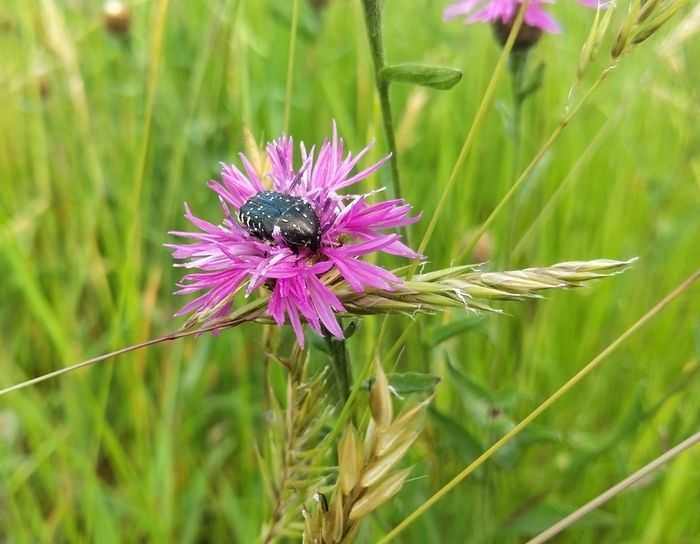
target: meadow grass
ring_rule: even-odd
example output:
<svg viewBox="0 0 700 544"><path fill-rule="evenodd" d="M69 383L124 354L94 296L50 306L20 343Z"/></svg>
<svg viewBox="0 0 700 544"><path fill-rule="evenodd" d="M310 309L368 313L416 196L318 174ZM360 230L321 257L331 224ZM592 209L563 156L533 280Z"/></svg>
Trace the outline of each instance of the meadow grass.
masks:
<svg viewBox="0 0 700 544"><path fill-rule="evenodd" d="M0 388L108 351L176 330L184 322L171 316L183 302L171 295L181 271L171 268L167 231L185 229L182 203L186 200L197 214L216 222L219 204L204 184L251 145L246 130L259 145L279 135L287 121L294 139L320 143L335 120L350 150L378 139L364 165L387 153L360 2L333 1L320 13L300 1L292 78L287 73L293 2L220 0L211 2L133 2L131 28L125 37L106 32L99 3L11 0L0 6L0 301ZM427 271L484 259L488 269L523 268L579 259L640 257L626 274L544 300L503 304L506 315L475 315L455 310L431 316L364 317L348 345L357 376L379 351L386 370L428 372L442 377L422 432L408 458L415 466L401 491L363 524L361 538L376 542L619 336L700 265L699 33L681 40L675 29L683 17L691 22L692 5L622 61L584 106L488 230L473 254L456 261L520 172L559 123L593 14L563 1L555 9L566 31L543 39L532 54L545 65L543 85L524 105L519 165L512 164L510 84L505 76L425 249ZM284 391L285 373L264 355L263 334L284 354L293 346L292 332L249 323L235 329L160 345L0 397L0 540L11 542L253 542L271 514L258 462L272 391ZM517 542L536 534L698 430L700 423L700 299L696 285L654 318L525 431L402 532L399 542ZM383 17L388 62L428 62L462 68L463 80L448 92L396 84L391 87L403 197L425 215L411 230L412 241L423 238L501 52L486 27L442 23L443 3L415 0L407 10L400 1L387 1ZM700 534L697 447L568 529L561 541L695 542ZM607 62L610 37L582 84L579 97ZM384 167L362 190L390 185L390 170ZM324 354L313 345L311 359L322 362ZM622 5L612 24L616 29L625 10Z"/></svg>

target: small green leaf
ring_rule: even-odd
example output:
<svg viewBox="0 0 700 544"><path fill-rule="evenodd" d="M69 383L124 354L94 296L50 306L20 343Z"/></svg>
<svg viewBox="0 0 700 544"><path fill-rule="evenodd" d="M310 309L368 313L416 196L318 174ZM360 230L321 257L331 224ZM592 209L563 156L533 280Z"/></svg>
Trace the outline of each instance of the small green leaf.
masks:
<svg viewBox="0 0 700 544"><path fill-rule="evenodd" d="M542 443L560 443L562 440L561 434L535 424L531 424L516 437L499 449L494 456L494 460L501 469L510 470L517 466L522 456L528 449L531 446ZM513 420L504 417L499 419L493 426L493 431L496 436L503 436L514 427L515 423Z"/></svg>
<svg viewBox="0 0 700 544"><path fill-rule="evenodd" d="M503 470L511 470L515 468L520 460L523 452L522 448L518 440L511 440L499 448L495 453L493 457L494 462Z"/></svg>
<svg viewBox="0 0 700 544"><path fill-rule="evenodd" d="M533 445L547 443L561 444L564 440L563 433L555 429L551 429L545 426L534 423L532 423L519 434L519 439L523 447L527 447Z"/></svg>
<svg viewBox="0 0 700 544"><path fill-rule="evenodd" d="M388 376L390 386L399 394L404 394L416 392L432 392L441 379L440 377L430 374L414 372L407 372L398 374L391 374Z"/></svg>
<svg viewBox="0 0 700 544"><path fill-rule="evenodd" d="M523 100L538 90L542 85L544 78L544 71L545 67L544 63L539 63L536 67L528 76L527 80L522 82L522 86L518 90L520 99Z"/></svg>
<svg viewBox="0 0 700 544"><path fill-rule="evenodd" d="M652 414L646 410L644 400L645 394L645 388L644 384L638 384L632 401L628 403L626 407L620 407L622 412L621 416L617 421L606 447L612 447L618 444L639 428L640 424L642 423Z"/></svg>
<svg viewBox="0 0 700 544"><path fill-rule="evenodd" d="M459 82L462 77L462 71L453 68L420 64L399 64L387 66L383 69L381 75L384 80L403 82L441 90L446 90L451 88Z"/></svg>

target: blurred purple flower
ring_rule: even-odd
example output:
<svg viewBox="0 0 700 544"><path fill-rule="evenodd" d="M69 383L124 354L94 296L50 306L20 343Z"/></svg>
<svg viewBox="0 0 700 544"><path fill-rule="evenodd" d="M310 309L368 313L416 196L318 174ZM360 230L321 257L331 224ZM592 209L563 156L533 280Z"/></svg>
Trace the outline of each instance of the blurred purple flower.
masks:
<svg viewBox="0 0 700 544"><path fill-rule="evenodd" d="M522 0L456 0L445 9L444 20L464 16L464 22L468 24L478 22L500 23L508 26L515 18ZM561 30L559 24L548 14L542 5L554 3L554 0L530 0L524 16L524 24L529 27L539 29L546 32L557 33ZM607 2L595 0L577 0L580 4L594 8L599 6L604 7Z"/></svg>
<svg viewBox="0 0 700 544"><path fill-rule="evenodd" d="M224 214L223 223L218 226L195 217L185 203L185 216L199 231L169 233L195 242L188 244L169 244L175 259L186 260L177 266L201 271L185 275L179 284L178 295L207 291L180 309L176 315L194 312L207 321L230 313L233 295L245 285L247 295L264 284L273 291L266 311L281 325L288 319L294 330L299 344L303 347L304 339L300 315L320 335L322 325L335 336L342 337L343 332L333 312L344 312L343 305L323 281L327 272L337 272L357 293L368 287L390 290L401 280L389 271L360 259L366 255L379 251L408 258L420 258L418 254L402 243L398 234L389 234L381 231L408 225L418 220L419 216L408 217L412 207L397 199L371 204L367 201L377 191L363 194L341 195L336 192L364 179L378 169L389 157L353 175L351 171L370 147L365 147L354 158L350 152L343 158L343 141L338 138L334 123L332 140L325 141L316 155L313 147L307 152L305 145L300 143L301 167L295 171L293 164L293 140L285 135L267 145L267 157L271 166L265 184L244 154L240 156L244 171L223 164L222 183L211 181L208 186L218 194ZM254 197L266 204L271 195L278 199L299 203L302 211L311 206L318 219L318 238L311 243L292 245L280 234L281 218L269 236L254 236L251 229L231 212L231 208L238 211Z"/></svg>

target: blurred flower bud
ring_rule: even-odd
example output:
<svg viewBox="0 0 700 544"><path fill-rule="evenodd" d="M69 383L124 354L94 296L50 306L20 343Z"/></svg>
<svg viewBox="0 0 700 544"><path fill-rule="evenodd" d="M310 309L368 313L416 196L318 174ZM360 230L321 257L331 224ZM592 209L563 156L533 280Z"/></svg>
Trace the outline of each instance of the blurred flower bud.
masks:
<svg viewBox="0 0 700 544"><path fill-rule="evenodd" d="M110 32L116 35L123 35L128 33L131 23L131 13L127 5L120 0L108 0L105 4L103 10L105 25Z"/></svg>
<svg viewBox="0 0 700 544"><path fill-rule="evenodd" d="M35 75L36 79L35 80L41 98L45 100L48 99L51 93L51 80L48 71L44 70L38 70Z"/></svg>
<svg viewBox="0 0 700 544"><path fill-rule="evenodd" d="M542 35L542 31L540 28L528 25L523 23L515 39L513 47L513 51L524 51L529 49L536 44ZM513 26L513 22L504 23L499 20L494 20L492 26L495 37L501 46L505 45Z"/></svg>
<svg viewBox="0 0 700 544"><path fill-rule="evenodd" d="M479 263L484 263L489 261L494 257L495 246L493 237L487 231L479 239L474 247L471 251L468 257L468 262ZM473 228L466 233L462 241L461 250L469 246L472 242L478 231L478 228Z"/></svg>

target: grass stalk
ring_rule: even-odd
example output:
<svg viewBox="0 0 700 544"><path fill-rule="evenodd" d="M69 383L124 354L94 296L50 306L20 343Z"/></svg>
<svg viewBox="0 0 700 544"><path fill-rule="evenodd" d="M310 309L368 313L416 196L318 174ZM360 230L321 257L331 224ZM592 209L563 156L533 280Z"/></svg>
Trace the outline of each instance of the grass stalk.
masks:
<svg viewBox="0 0 700 544"><path fill-rule="evenodd" d="M700 276L700 269L698 269L653 307L564 384L534 410L491 446L473 462L464 469L447 483L380 540L378 544L384 544L392 540L414 521L457 486L505 445L518 435L525 428L567 393L596 368L629 338L655 317L668 305L687 290Z"/></svg>
<svg viewBox="0 0 700 544"><path fill-rule="evenodd" d="M569 172L555 190L537 215L530 224L525 232L512 250L512 258L515 262L522 255L526 247L531 241L533 237L538 231L544 221L549 217L556 206L561 200L566 191L576 180L580 172L587 164L600 147L612 128L619 122L621 115L619 112L606 119L607 120L589 143Z"/></svg>
<svg viewBox="0 0 700 544"><path fill-rule="evenodd" d="M526 544L541 544L549 540L594 510L648 476L685 451L700 442L700 430L665 453L655 459L620 482L599 495L532 539Z"/></svg>
<svg viewBox="0 0 700 544"><path fill-rule="evenodd" d="M375 72L375 82L379 98L384 132L389 150L392 155L390 163L392 178L392 190L394 198L402 198L397 149L393 124L389 92L390 82L381 74L386 65L382 33L382 6L380 0L362 0L363 9L370 50Z"/></svg>
<svg viewBox="0 0 700 544"><path fill-rule="evenodd" d="M151 339L124 347L68 366L4 388L0 390L0 397L15 391L44 382L71 372L132 352L148 347L163 343L220 329L221 325L213 325L198 329L173 332L163 336Z"/></svg>
<svg viewBox="0 0 700 544"><path fill-rule="evenodd" d="M598 260L561 263L544 268L533 268L516 271L479 273L469 266L455 267L418 276L413 280L406 280L392 291L370 290L358 294L344 282L336 283L329 277L329 283L350 314L358 315L406 312L416 313L454 308L476 311L496 311L485 301L496 300L507 300L518 301L530 298L539 298L541 292L553 289L565 289L578 287L584 282L617 274L636 260L614 261L602 259ZM267 314L266 307L270 296L268 292L234 311L229 317L212 321L207 319L208 314L191 316L185 325L184 330L128 346L40 376L0 390L0 396L8 393L126 353L161 343L216 330L232 328L245 322L272 323L272 318ZM345 377L340 379L340 383L347 383L348 387L341 386L341 390L349 390L349 385L352 381L347 364L343 364ZM347 355L339 355L338 360L347 359ZM347 405L352 398L352 392L347 398Z"/></svg>
<svg viewBox="0 0 700 544"><path fill-rule="evenodd" d="M345 338L335 338L329 331L324 328L324 340L331 356L332 368L336 382L340 399L343 404L347 403L350 396L352 381L350 361Z"/></svg>
<svg viewBox="0 0 700 544"><path fill-rule="evenodd" d="M160 0L156 8L156 16L153 26L149 51L149 62L146 86L146 99L141 140L135 165L133 186L131 190L131 199L129 208L132 213L126 238L127 255L120 276L121 295L118 301L118 315L124 316L130 292L129 287L137 283L136 278L138 272L142 267L141 259L142 255L139 240L142 230L142 207L140 202L142 194L146 168L156 93L162 58L162 54L169 0ZM119 331L120 327L115 327L114 331Z"/></svg>

